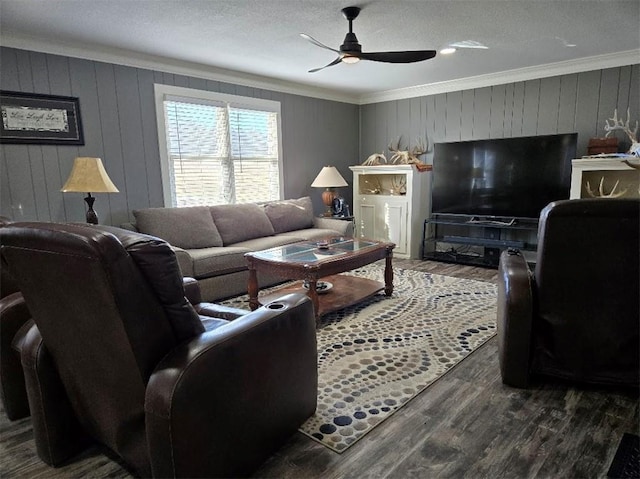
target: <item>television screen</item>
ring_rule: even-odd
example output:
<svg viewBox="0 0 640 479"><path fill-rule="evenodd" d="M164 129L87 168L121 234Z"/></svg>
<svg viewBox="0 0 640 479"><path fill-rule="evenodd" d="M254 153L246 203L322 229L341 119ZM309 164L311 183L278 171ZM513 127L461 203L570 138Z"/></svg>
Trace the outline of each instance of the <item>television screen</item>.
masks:
<svg viewBox="0 0 640 479"><path fill-rule="evenodd" d="M576 155L577 133L555 135L481 140L435 144L433 166L432 212L438 213L462 214L480 216L538 218L541 210L552 201L569 198L571 174L571 161Z"/></svg>

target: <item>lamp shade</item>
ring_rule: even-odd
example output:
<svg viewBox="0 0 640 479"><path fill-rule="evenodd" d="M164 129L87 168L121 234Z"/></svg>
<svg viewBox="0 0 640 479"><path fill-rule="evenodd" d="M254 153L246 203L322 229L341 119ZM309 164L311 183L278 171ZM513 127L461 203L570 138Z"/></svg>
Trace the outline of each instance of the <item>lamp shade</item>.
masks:
<svg viewBox="0 0 640 479"><path fill-rule="evenodd" d="M61 190L63 192L76 192L111 193L119 191L109 177L100 158L84 157L75 158L71 173Z"/></svg>
<svg viewBox="0 0 640 479"><path fill-rule="evenodd" d="M312 181L311 187L321 187L326 188L347 186L348 185L337 169L333 166L326 166L322 168L322 169L313 182Z"/></svg>

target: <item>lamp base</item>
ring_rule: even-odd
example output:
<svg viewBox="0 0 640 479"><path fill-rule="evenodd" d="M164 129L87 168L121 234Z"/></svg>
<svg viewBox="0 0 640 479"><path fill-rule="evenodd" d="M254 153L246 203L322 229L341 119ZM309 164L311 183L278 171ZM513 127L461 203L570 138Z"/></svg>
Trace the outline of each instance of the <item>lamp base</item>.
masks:
<svg viewBox="0 0 640 479"><path fill-rule="evenodd" d="M88 210L86 214L86 222L92 224L98 224L98 216L93 207L94 201L95 203L95 198L90 195L92 194L87 193L88 196L84 198L84 199L88 206Z"/></svg>
<svg viewBox="0 0 640 479"><path fill-rule="evenodd" d="M322 194L322 200L327 209L323 216L330 217L333 215L332 207L333 203L333 199L338 195L333 189L327 188Z"/></svg>

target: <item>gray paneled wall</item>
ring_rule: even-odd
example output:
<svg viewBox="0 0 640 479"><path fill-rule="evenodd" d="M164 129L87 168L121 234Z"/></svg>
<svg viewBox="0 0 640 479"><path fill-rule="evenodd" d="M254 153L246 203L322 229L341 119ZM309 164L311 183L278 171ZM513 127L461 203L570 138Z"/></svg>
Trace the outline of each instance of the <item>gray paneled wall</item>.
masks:
<svg viewBox="0 0 640 479"><path fill-rule="evenodd" d="M348 166L358 162L359 107L355 105L281 93L137 68L8 48L0 48L0 87L5 90L29 92L79 97L85 140L85 146L0 145L0 214L20 220L57 221L84 221L85 207L82 193L60 193L76 156L96 156L102 158L107 172L121 192L113 194L98 194L95 206L101 223L117 225L132 219L132 209L163 206L163 202L153 84L158 83L280 101L282 115L284 198L291 198L310 195L318 212L323 211L319 192L309 186L323 166L333 163L350 181ZM350 198L350 191L345 188L344 195Z"/></svg>
<svg viewBox="0 0 640 479"><path fill-rule="evenodd" d="M419 139L428 140L431 152L423 157L423 161L432 162L432 143L481 139L578 132L578 156L585 155L589 138L604 135L605 120L611 117L615 108L626 119L627 107L631 110L632 125L640 118L640 64L495 86L365 105L360 109L360 154L361 162L371 154L383 152L389 158L388 144L402 136L404 146L408 143L413 147ZM618 131L619 140L628 146L630 141Z"/></svg>
<svg viewBox="0 0 640 479"><path fill-rule="evenodd" d="M0 88L9 90L79 97L85 137L85 146L0 145L0 214L20 220L61 221L84 221L85 206L80 193L62 194L59 190L66 179L76 156L99 156L121 193L97 195L96 207L102 223L117 225L132 218L131 210L163 205L153 85L159 83L281 101L282 114L284 198L312 195L317 212L323 211L319 192L309 186L322 167L328 164L337 166L347 181L352 182L348 165L360 163L375 151L389 155L387 144L402 135L404 144L415 145L418 138L434 142L578 132L578 155L585 154L588 138L604 135L603 124L616 107L621 115L630 106L633 120L640 118L640 65L629 66L361 106L282 93L155 71L10 48L0 48ZM350 186L341 191L346 198L352 198ZM422 157L429 162L432 154Z"/></svg>

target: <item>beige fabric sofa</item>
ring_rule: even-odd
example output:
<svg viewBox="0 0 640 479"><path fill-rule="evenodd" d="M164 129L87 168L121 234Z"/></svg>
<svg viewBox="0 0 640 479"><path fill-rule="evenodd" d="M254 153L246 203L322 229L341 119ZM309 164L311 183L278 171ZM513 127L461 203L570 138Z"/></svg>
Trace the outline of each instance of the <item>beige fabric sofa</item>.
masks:
<svg viewBox="0 0 640 479"><path fill-rule="evenodd" d="M351 222L330 218L315 218L310 197L270 202L261 204L255 203L209 206L166 208L150 208L133 211L136 223L124 223L121 227L161 238L171 244L176 253L183 275L196 278L199 282L203 301L210 302L247 292L248 274L245 253L305 240L314 240L330 236L353 236L353 226ZM259 275L260 286L272 285L283 279Z"/></svg>

